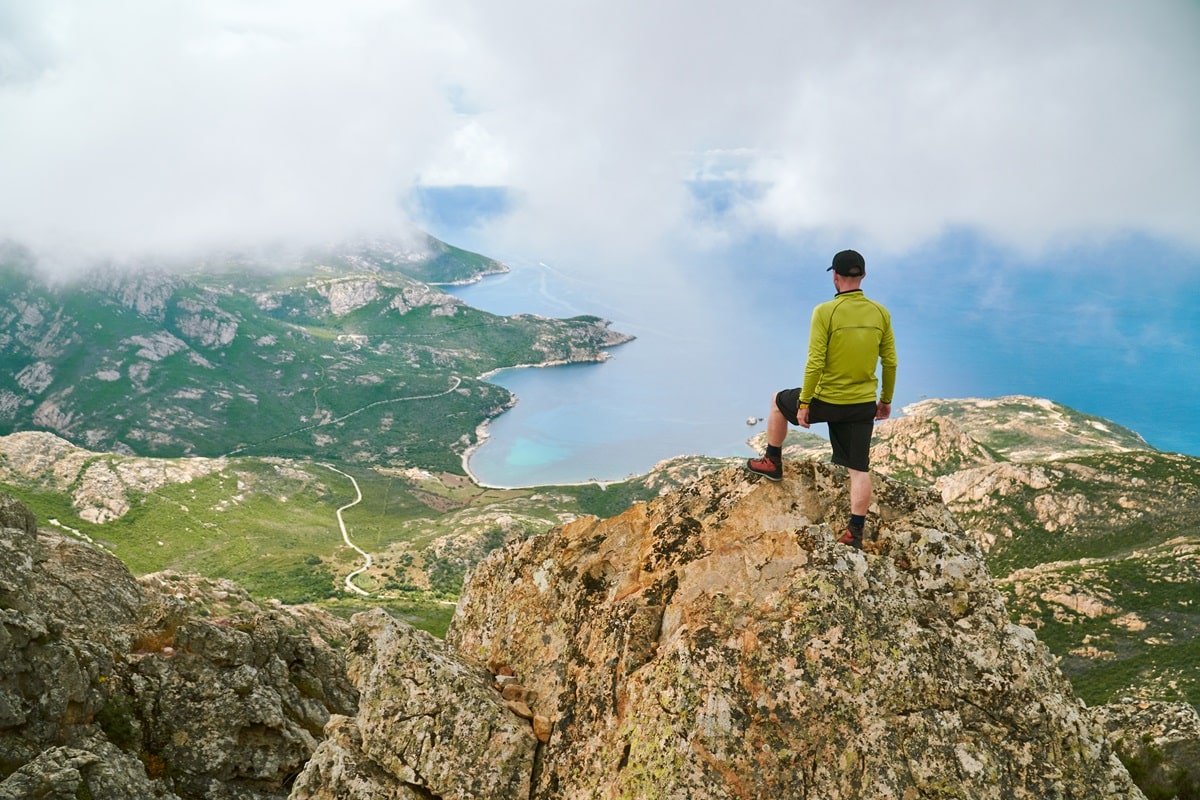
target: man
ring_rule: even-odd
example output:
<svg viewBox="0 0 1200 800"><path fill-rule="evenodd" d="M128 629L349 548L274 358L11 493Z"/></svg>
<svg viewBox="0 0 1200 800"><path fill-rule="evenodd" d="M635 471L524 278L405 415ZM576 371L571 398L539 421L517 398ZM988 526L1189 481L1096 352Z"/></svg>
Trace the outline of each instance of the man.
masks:
<svg viewBox="0 0 1200 800"><path fill-rule="evenodd" d="M832 462L848 468L850 488L850 519L838 542L860 549L872 490L869 468L869 453L874 421L890 418L897 363L890 313L884 306L865 297L860 287L865 274L865 260L854 249L836 253L829 268L837 294L834 299L818 305L813 311L803 386L776 393L768 417L766 455L747 461L747 469L774 481L782 480L782 447L789 423L807 428L814 423L827 422L833 455ZM876 376L876 364L882 364L882 387Z"/></svg>

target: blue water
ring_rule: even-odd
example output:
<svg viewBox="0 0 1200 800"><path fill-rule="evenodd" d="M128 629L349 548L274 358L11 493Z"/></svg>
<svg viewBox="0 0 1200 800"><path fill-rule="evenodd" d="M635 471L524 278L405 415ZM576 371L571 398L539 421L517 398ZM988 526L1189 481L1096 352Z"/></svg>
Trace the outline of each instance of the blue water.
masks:
<svg viewBox="0 0 1200 800"><path fill-rule="evenodd" d="M469 467L479 480L488 485L521 486L614 480L648 471L657 462L681 454L752 455L745 441L756 430L746 425L747 416L765 414L768 380L755 392L745 386L752 376L734 374L728 366L739 362L740 343L712 326L710 320L686 303L687 289L644 277L637 280L594 282L538 265L511 265L513 272L452 291L471 305L499 314L527 312L562 317L591 313L613 321L613 329L638 337L633 341L611 349L611 359L603 363L506 370L490 379L517 395L518 404L491 423L489 440L472 455Z"/></svg>
<svg viewBox="0 0 1200 800"><path fill-rule="evenodd" d="M796 268L797 261L812 264L827 256L763 247L743 258L697 260L687 268L616 270L599 279L595 270L508 261L513 272L453 291L467 303L498 314L533 313L561 317L590 313L612 320L614 329L637 336L637 341L614 348L607 363L504 371L492 379L518 396L518 405L491 423L489 440L473 454L469 467L482 483L500 486L529 486L618 479L648 471L656 462L679 454L751 455L746 439L764 428L745 424L748 416L764 417L773 391L801 381L810 308L833 293L827 274L818 267ZM869 264L865 291L891 308L900 358L896 408L926 397L992 397L1016 393L1044 397L1130 428L1160 449L1200 455L1200 425L1195 418L1200 376L1193 359L1200 350L1200 262L1159 248L1148 255L1144 242L1068 255L1075 260L1031 265L988 249L974 239L947 237L938 248L900 261ZM1152 280L1126 261L1169 257L1181 268Z"/></svg>

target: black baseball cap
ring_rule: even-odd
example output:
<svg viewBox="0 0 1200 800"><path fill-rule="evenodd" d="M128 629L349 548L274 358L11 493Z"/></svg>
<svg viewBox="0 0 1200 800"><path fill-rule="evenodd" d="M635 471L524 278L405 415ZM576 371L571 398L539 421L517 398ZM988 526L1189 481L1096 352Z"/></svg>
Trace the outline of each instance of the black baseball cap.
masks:
<svg viewBox="0 0 1200 800"><path fill-rule="evenodd" d="M834 270L839 275L846 277L856 277L865 275L865 262L862 255L853 250L844 250L837 253L833 258L831 266L826 271Z"/></svg>

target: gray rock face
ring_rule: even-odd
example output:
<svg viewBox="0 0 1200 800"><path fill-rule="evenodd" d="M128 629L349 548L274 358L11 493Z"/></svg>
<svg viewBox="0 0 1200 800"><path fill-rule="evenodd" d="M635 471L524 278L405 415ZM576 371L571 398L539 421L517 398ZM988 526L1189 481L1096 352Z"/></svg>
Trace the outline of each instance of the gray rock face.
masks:
<svg viewBox="0 0 1200 800"><path fill-rule="evenodd" d="M7 496L0 495L0 798L282 798L315 749L331 714L353 714L358 697L330 640L349 636L346 624L311 609L257 606L233 583L163 573L136 581L120 561L94 547L38 531L32 513Z"/></svg>
<svg viewBox="0 0 1200 800"><path fill-rule="evenodd" d="M26 431L0 437L0 480L12 483L25 483L69 495L81 518L99 524L119 518L130 510L130 495L149 493L168 485L188 482L228 467L227 460L219 458L158 459L110 455L102 457L74 446L53 434L37 431Z"/></svg>
<svg viewBox="0 0 1200 800"><path fill-rule="evenodd" d="M112 799L123 798L171 800L177 796L166 789L162 781L150 780L141 760L116 747L102 737L90 737L80 742L78 747L54 746L42 752L0 783L0 800L25 800L33 798L58 798L71 799L85 797Z"/></svg>
<svg viewBox="0 0 1200 800"><path fill-rule="evenodd" d="M338 720L297 786L297 798L376 798L409 781L419 797L660 798L1120 798L1142 798L1105 737L1030 629L1012 625L974 542L962 533L935 494L876 479L877 540L861 553L833 541L847 510L844 471L816 463L789 464L780 485L751 479L742 470L727 470L608 520L580 519L497 552L474 570L446 638L447 653L378 618L356 618L354 676L363 699L356 720ZM487 737L463 738L462 709L489 733L499 729L486 693L479 695L484 665L500 684L519 679L522 689L507 707L530 722L538 744L531 760L494 744L480 747ZM487 785L465 795L457 785L417 779L420 764L437 765L437 775L487 776ZM515 787L510 795L491 793L497 785ZM475 667L450 667L448 656Z"/></svg>
<svg viewBox="0 0 1200 800"><path fill-rule="evenodd" d="M469 800L499 800L528 797L537 742L529 722L517 715L491 686L490 676L481 668L452 657L438 640L376 611L357 615L349 656L350 672L362 694L357 718L333 720L328 736L296 785L292 798L430 798ZM375 775L371 781L362 781L362 775Z"/></svg>

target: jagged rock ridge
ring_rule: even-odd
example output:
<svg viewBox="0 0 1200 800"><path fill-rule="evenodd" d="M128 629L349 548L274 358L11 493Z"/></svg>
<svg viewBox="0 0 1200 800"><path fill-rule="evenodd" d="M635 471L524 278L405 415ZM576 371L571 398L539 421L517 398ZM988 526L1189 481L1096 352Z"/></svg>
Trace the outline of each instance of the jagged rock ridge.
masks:
<svg viewBox="0 0 1200 800"><path fill-rule="evenodd" d="M935 495L884 481L877 492L878 540L864 554L834 543L834 530L847 510L842 470L804 462L789 466L782 485L756 481L737 469L724 471L609 520L581 519L497 552L471 574L445 646L460 663L454 697L488 731L512 730L504 708L488 695L489 673L514 674L528 690L529 715L549 721L544 744L531 750L536 734L506 739L506 770L496 768L480 739L466 747L457 735L462 713L400 713L399 709L439 708L434 687L413 677L448 661L441 647L424 646L379 615L356 618L355 673L363 700L357 718L331 721L339 736L326 739L297 783L297 797L584 798L918 797L1071 798L1141 797L1100 731L1030 629L1012 625L975 544L963 534ZM393 718L387 739L415 743L407 749L380 742L378 719ZM463 764L458 770L422 768L448 761Z"/></svg>

